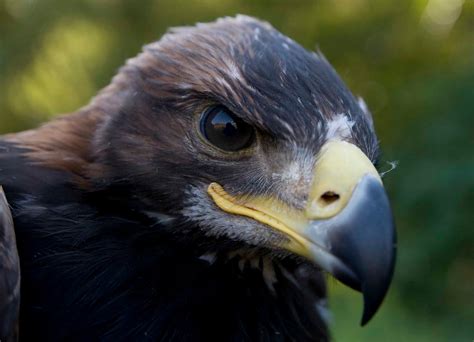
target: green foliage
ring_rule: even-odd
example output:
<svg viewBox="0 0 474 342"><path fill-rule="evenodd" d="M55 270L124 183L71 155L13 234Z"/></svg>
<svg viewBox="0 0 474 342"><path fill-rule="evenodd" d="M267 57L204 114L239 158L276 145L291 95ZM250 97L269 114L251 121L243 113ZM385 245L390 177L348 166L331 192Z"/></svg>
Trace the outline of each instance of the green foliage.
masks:
<svg viewBox="0 0 474 342"><path fill-rule="evenodd" d="M401 0L397 1L341 0L327 1L293 0L188 0L94 0L72 1L50 0L0 0L0 133L26 129L56 114L73 111L88 101L101 87L105 86L124 60L135 55L143 44L157 39L169 27L208 21L220 16L242 13L261 17L309 49L320 48L356 94L363 96L373 112L386 161L399 160L399 167L384 177L393 202L399 234L399 255L394 284L381 311L365 329L358 328L357 321L361 311L361 296L331 282L335 338L340 341L470 341L474 336L474 230L470 225L474 220L474 2L469 0Z"/></svg>

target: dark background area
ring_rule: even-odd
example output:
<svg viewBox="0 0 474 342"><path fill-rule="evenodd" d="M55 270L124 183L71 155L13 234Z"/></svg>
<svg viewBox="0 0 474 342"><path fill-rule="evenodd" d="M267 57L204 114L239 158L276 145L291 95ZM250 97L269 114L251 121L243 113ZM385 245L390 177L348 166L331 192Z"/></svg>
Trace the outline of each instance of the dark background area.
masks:
<svg viewBox="0 0 474 342"><path fill-rule="evenodd" d="M238 13L256 16L265 20L309 49L320 48L355 93L364 97L373 114L384 154L385 169L390 169L390 161L399 161L398 167L384 177L394 208L399 234L399 254L394 282L384 305L373 321L365 328L358 327L362 306L361 296L330 279L333 329L337 341L473 341L474 335L474 0L452 0L383 1L355 0L288 1L276 0L145 0L141 1L111 0L66 1L62 0L0 0L0 134L33 127L57 114L73 111L85 104L99 89L107 84L121 64L138 53L142 45L157 39L171 26L188 25Z"/></svg>

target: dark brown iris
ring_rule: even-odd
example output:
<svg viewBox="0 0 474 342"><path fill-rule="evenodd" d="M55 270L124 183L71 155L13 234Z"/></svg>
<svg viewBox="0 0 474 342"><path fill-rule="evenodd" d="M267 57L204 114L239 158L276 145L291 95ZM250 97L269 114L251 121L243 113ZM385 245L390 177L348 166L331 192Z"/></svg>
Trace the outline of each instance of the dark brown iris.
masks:
<svg viewBox="0 0 474 342"><path fill-rule="evenodd" d="M223 106L218 106L208 109L201 118L200 128L203 135L211 144L225 151L235 152L250 146L254 139L254 131L253 127L246 123Z"/></svg>

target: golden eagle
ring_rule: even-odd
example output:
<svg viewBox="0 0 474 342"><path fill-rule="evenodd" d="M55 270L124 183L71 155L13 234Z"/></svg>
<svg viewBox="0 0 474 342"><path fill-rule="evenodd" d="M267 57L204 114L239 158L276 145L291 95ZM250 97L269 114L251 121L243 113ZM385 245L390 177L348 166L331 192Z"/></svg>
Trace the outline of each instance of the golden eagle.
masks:
<svg viewBox="0 0 474 342"><path fill-rule="evenodd" d="M325 271L364 295L363 325L370 320L382 302L392 278L395 256L395 236L394 223L388 200L376 167L379 149L372 118L362 100L355 99L320 52L310 52L262 21L239 15L207 24L172 29L155 43L145 46L143 52L127 62L109 84L86 106L76 112L47 123L36 129L4 136L0 140L0 185L4 186L0 199L0 340L39 341L328 341Z"/></svg>

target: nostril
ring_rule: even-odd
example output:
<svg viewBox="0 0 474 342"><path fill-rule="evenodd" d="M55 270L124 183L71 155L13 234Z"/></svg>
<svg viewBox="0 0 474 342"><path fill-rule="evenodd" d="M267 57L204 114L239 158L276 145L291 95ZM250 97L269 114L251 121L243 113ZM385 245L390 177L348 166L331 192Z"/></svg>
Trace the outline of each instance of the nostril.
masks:
<svg viewBox="0 0 474 342"><path fill-rule="evenodd" d="M340 196L336 193L331 191L326 191L328 192L323 193L318 200L318 202L321 207L324 207L329 205L339 200Z"/></svg>

